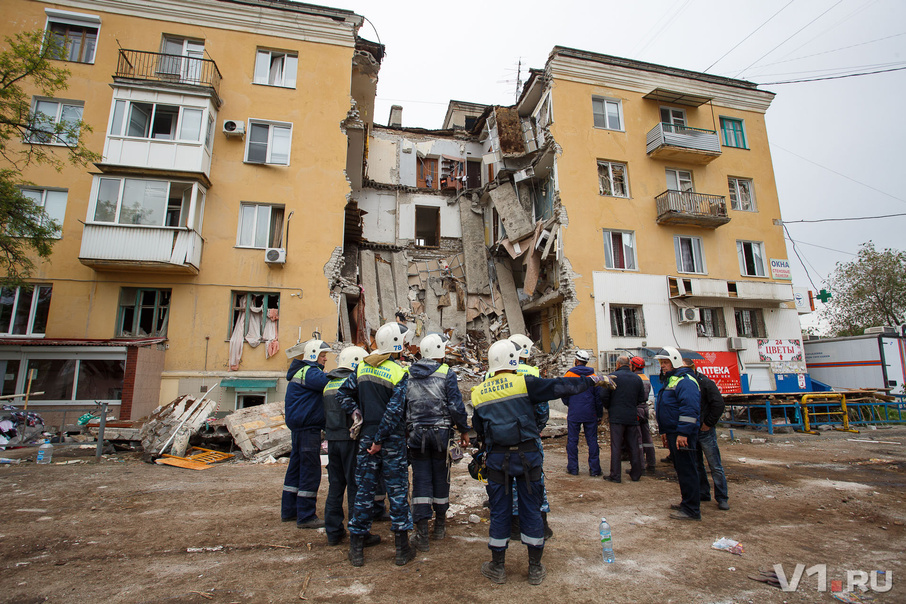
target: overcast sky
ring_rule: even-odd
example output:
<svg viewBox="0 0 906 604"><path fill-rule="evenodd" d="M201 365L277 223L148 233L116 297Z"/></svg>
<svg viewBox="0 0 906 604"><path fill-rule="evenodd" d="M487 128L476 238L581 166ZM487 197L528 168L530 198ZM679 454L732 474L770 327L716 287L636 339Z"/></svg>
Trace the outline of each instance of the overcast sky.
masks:
<svg viewBox="0 0 906 604"><path fill-rule="evenodd" d="M664 0L523 2L416 2L393 0L338 0L333 6L350 9L368 19L359 34L387 46L377 91L376 121L386 124L391 104L403 105L403 125L440 129L449 99L506 106L515 102L517 66L521 60L523 82L529 68L543 68L551 48L558 45L752 81L777 94L766 118L783 218L786 222L906 213L906 187L897 179L906 173L904 163L906 70L823 81L783 84L779 82L906 67L906 2L895 0ZM795 286L820 288L837 263L852 260L860 244L872 239L878 247L906 248L906 215L886 219L786 225L805 264L804 268L787 240Z"/></svg>

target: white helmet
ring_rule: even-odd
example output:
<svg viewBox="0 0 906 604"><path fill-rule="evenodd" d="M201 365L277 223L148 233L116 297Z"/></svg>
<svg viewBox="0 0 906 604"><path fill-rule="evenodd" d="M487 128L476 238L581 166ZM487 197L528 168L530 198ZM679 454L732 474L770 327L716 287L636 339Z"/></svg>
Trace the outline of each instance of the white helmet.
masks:
<svg viewBox="0 0 906 604"><path fill-rule="evenodd" d="M405 345L415 332L406 334L411 331L404 325L394 321L382 325L376 332L375 339L378 350L376 352L380 354L391 354L402 353Z"/></svg>
<svg viewBox="0 0 906 604"><path fill-rule="evenodd" d="M304 345L302 358L306 361L317 362L318 358L322 352L329 351L330 349L329 345L321 340L313 339L306 342Z"/></svg>
<svg viewBox="0 0 906 604"><path fill-rule="evenodd" d="M429 359L442 360L445 356L447 338L443 334L431 333L421 340L419 347L422 358Z"/></svg>
<svg viewBox="0 0 906 604"><path fill-rule="evenodd" d="M522 334L515 334L510 336L509 340L515 344L516 346L520 348L520 358L527 359L530 355L534 342L528 337Z"/></svg>
<svg viewBox="0 0 906 604"><path fill-rule="evenodd" d="M520 349L518 345L510 339L500 340L490 346L488 352L488 372L492 375L499 371L506 370L516 370L519 362Z"/></svg>
<svg viewBox="0 0 906 604"><path fill-rule="evenodd" d="M682 357L680 353L675 347L663 347L661 354L656 355L655 358L659 360L669 360L675 369L682 367L684 365Z"/></svg>
<svg viewBox="0 0 906 604"><path fill-rule="evenodd" d="M365 349L358 346L349 346L340 352L337 358L338 367L349 368L347 369L355 370L360 362L369 354Z"/></svg>
<svg viewBox="0 0 906 604"><path fill-rule="evenodd" d="M579 349L575 355L575 359L582 362L587 363L590 361L590 356L587 351Z"/></svg>

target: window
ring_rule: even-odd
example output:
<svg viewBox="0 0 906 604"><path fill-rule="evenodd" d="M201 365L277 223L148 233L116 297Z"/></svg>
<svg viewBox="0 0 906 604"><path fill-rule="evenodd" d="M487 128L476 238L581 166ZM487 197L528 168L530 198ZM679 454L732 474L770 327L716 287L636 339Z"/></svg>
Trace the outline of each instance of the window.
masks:
<svg viewBox="0 0 906 604"><path fill-rule="evenodd" d="M739 260L741 274L747 276L765 277L763 245L761 242L743 241L737 241L737 249Z"/></svg>
<svg viewBox="0 0 906 604"><path fill-rule="evenodd" d="M612 130L623 130L622 106L620 100L596 97L592 97L593 105L594 127Z"/></svg>
<svg viewBox="0 0 906 604"><path fill-rule="evenodd" d="M618 306L610 304L610 309L611 331L613 337L645 337L644 321L641 306Z"/></svg>
<svg viewBox="0 0 906 604"><path fill-rule="evenodd" d="M427 188L432 189L437 188L438 160L435 158L417 158L417 186L420 188Z"/></svg>
<svg viewBox="0 0 906 604"><path fill-rule="evenodd" d="M767 338L763 315L761 309L754 308L754 309L739 308L735 310L735 318L737 334L738 337L758 338Z"/></svg>
<svg viewBox="0 0 906 604"><path fill-rule="evenodd" d="M120 295L119 310L117 321L116 337L165 337L167 333L171 289L155 289L123 288Z"/></svg>
<svg viewBox="0 0 906 604"><path fill-rule="evenodd" d="M52 220L59 225L55 235L58 239L62 233L62 226L65 214L68 192L64 190L37 189L23 188L21 191L23 195L33 201L35 205L44 209L46 215L46 219ZM41 224L47 224L45 219Z"/></svg>
<svg viewBox="0 0 906 604"><path fill-rule="evenodd" d="M151 139L196 142L200 141L204 109L161 104L117 100L114 105L109 135ZM212 119L209 115L209 128Z"/></svg>
<svg viewBox="0 0 906 604"><path fill-rule="evenodd" d="M30 370L36 370L36 377L32 385L32 390L44 392L40 395L33 395L33 400L52 401L71 401L75 400L96 401L121 401L125 370L125 359L85 359L82 352L75 358L26 358L26 376Z"/></svg>
<svg viewBox="0 0 906 604"><path fill-rule="evenodd" d="M677 270L683 273L697 273L702 274L706 273L706 268L702 240L697 237L674 236Z"/></svg>
<svg viewBox="0 0 906 604"><path fill-rule="evenodd" d="M250 125L245 162L254 163L284 165L289 165L292 124L250 121Z"/></svg>
<svg viewBox="0 0 906 604"><path fill-rule="evenodd" d="M627 171L626 164L604 161L598 161L599 193L601 195L629 198Z"/></svg>
<svg viewBox="0 0 906 604"><path fill-rule="evenodd" d="M83 109L83 104L78 102L36 98L34 100L31 121L32 128L26 142L41 144L74 145L78 143Z"/></svg>
<svg viewBox="0 0 906 604"><path fill-rule="evenodd" d="M731 209L745 211L756 211L753 183L751 180L732 177L728 177L729 194L731 203Z"/></svg>
<svg viewBox="0 0 906 604"><path fill-rule="evenodd" d="M93 221L131 225L167 227L187 227L194 189L193 183L134 179L99 178ZM204 191L199 187L198 199L199 203L196 207L201 207ZM194 222L194 229L200 232L200 224L197 218Z"/></svg>
<svg viewBox="0 0 906 604"><path fill-rule="evenodd" d="M691 192L694 190L692 178L692 173L689 171L673 169L666 169L666 177L667 189L669 190L685 192Z"/></svg>
<svg viewBox="0 0 906 604"><path fill-rule="evenodd" d="M697 326L698 335L704 337L726 337L726 327L724 317L723 308L717 307L703 307L699 309L700 313L700 320Z"/></svg>
<svg viewBox="0 0 906 604"><path fill-rule="evenodd" d="M192 40L179 37L165 36L162 41L161 50L157 71L159 76L169 79L174 79L190 83L201 83L202 79L204 59L204 41Z"/></svg>
<svg viewBox="0 0 906 604"><path fill-rule="evenodd" d="M720 117L720 122L723 144L725 146L747 149L743 120L724 117Z"/></svg>
<svg viewBox="0 0 906 604"><path fill-rule="evenodd" d="M634 238L633 232L604 230L605 267L611 269L621 269L636 270Z"/></svg>
<svg viewBox="0 0 906 604"><path fill-rule="evenodd" d="M255 346L260 342L272 339L276 341L276 324L279 314L279 293L242 292L233 291L232 296L232 308L231 339L240 342L244 340Z"/></svg>
<svg viewBox="0 0 906 604"><path fill-rule="evenodd" d="M0 288L0 332L4 335L40 335L45 333L52 291L52 285L37 285L30 289L25 287L9 288Z"/></svg>
<svg viewBox="0 0 906 604"><path fill-rule="evenodd" d="M440 245L440 208L429 206L417 206L415 208L415 243L417 246L436 247Z"/></svg>
<svg viewBox="0 0 906 604"><path fill-rule="evenodd" d="M685 112L684 110L666 107L661 107L660 110L661 123L672 127L664 129L673 132L680 131L687 126Z"/></svg>
<svg viewBox="0 0 906 604"><path fill-rule="evenodd" d="M237 247L264 248L277 248L282 247L282 241L284 214L284 207L261 204L242 203L240 208L239 227L237 242Z"/></svg>
<svg viewBox="0 0 906 604"><path fill-rule="evenodd" d="M47 24L46 29L60 49L59 55L55 57L60 60L84 63L94 63L100 20L97 16L50 9L45 9L47 16Z"/></svg>
<svg viewBox="0 0 906 604"><path fill-rule="evenodd" d="M259 49L256 56L254 83L273 86L295 88L296 84L296 76L298 59L296 54L284 52Z"/></svg>

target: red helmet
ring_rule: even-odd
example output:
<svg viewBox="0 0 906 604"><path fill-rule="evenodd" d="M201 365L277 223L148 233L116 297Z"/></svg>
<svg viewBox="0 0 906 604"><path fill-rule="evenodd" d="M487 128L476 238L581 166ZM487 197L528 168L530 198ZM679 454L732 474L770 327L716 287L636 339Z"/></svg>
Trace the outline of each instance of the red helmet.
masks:
<svg viewBox="0 0 906 604"><path fill-rule="evenodd" d="M638 371L644 369L645 365L645 360L641 357L637 356L633 356L630 360L630 366L632 371Z"/></svg>

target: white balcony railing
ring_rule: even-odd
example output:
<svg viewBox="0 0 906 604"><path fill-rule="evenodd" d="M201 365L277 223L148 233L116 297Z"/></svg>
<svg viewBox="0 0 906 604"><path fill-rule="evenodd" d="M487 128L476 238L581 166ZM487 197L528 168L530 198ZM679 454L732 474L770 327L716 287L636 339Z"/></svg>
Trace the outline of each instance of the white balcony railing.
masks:
<svg viewBox="0 0 906 604"><path fill-rule="evenodd" d="M85 224L83 233L79 258L82 263L100 270L106 269L115 270L127 267L137 268L146 267L151 270L186 272L197 273L200 266L203 238L196 232L185 228L124 226L111 224Z"/></svg>

